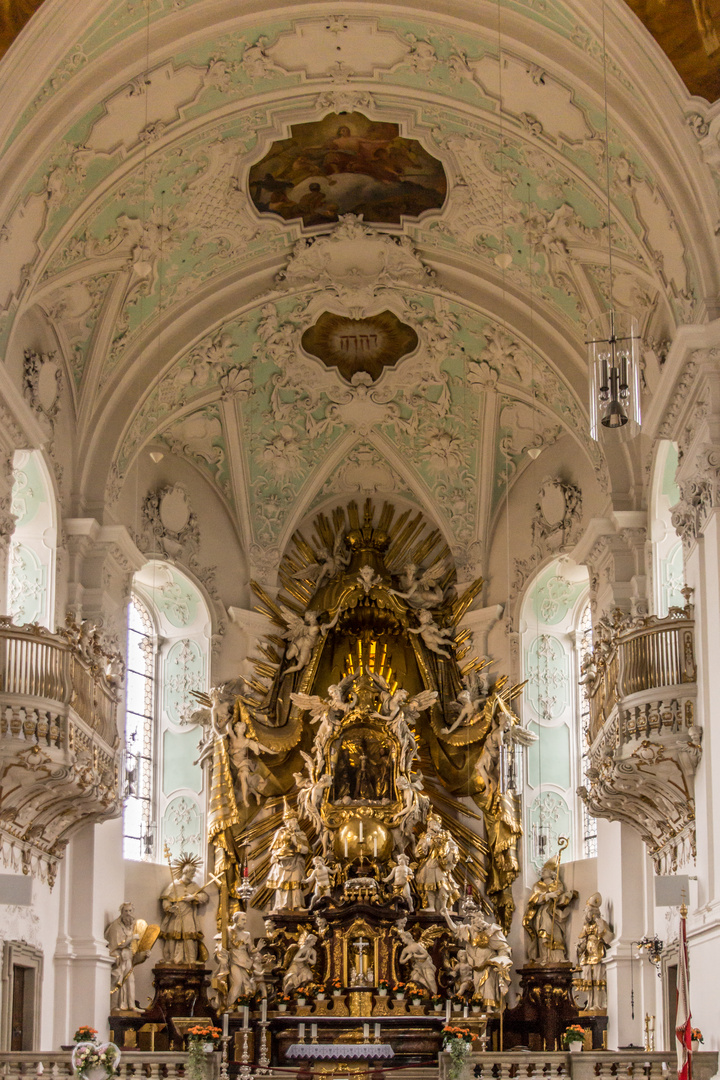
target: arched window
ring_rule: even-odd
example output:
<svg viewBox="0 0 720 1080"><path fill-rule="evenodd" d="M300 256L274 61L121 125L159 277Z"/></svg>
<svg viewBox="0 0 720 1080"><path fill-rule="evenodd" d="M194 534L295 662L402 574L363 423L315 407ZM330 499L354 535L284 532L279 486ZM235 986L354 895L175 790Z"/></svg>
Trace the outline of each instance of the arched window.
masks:
<svg viewBox="0 0 720 1080"><path fill-rule="evenodd" d="M558 838L565 835L570 839L569 857L575 859L593 855L594 819L587 820L576 790L581 782L585 744L584 696L579 681L583 653L588 647L591 634L588 571L564 555L543 566L529 584L521 607L521 622L523 678L528 680L523 705L523 717L527 728L539 737L527 751L525 799L526 864L531 875L556 851Z"/></svg>
<svg viewBox="0 0 720 1080"><path fill-rule="evenodd" d="M55 569L57 538L56 504L53 485L42 455L39 451L24 450L15 452L13 463L13 479L11 511L16 517L15 528L11 541L9 554L7 610L16 624L38 623L51 630L55 630Z"/></svg>
<svg viewBox="0 0 720 1080"><path fill-rule="evenodd" d="M128 615L128 661L126 739L126 792L124 853L127 858L163 861L166 844L173 857L182 851L205 856L205 798L203 771L196 761L202 726L192 722L192 714L198 707L190 691L207 689L209 674L209 651L212 629L209 609L199 588L179 569L154 559L135 575Z"/></svg>
<svg viewBox="0 0 720 1080"><path fill-rule="evenodd" d="M672 526L671 509L681 498L675 479L678 463L678 454L676 444L666 440L660 443L656 456L650 500L650 537L652 544L653 587L652 594L654 615L665 616L671 606L684 606L685 601L680 590L684 587L684 567L682 543Z"/></svg>

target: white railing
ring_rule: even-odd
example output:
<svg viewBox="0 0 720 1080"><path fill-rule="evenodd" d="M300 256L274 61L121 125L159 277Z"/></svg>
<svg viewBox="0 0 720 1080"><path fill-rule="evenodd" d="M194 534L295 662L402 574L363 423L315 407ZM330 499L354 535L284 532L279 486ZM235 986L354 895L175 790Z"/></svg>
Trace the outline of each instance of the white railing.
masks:
<svg viewBox="0 0 720 1080"><path fill-rule="evenodd" d="M675 1080L677 1073L677 1060L675 1052L616 1051L584 1051L580 1053L516 1051L501 1053L473 1053L467 1058L460 1080L538 1080L567 1077L571 1080L615 1080L620 1077L635 1080ZM702 1052L693 1054L693 1080L710 1080L718 1071L718 1052ZM450 1057L449 1052L439 1054L439 1080L447 1080Z"/></svg>
<svg viewBox="0 0 720 1080"><path fill-rule="evenodd" d="M5 1080L62 1080L73 1075L70 1051L47 1052L0 1052L0 1079ZM123 1052L115 1075L122 1080L185 1080L188 1057L187 1053L129 1051ZM207 1054L207 1080L217 1080L220 1073L220 1053Z"/></svg>

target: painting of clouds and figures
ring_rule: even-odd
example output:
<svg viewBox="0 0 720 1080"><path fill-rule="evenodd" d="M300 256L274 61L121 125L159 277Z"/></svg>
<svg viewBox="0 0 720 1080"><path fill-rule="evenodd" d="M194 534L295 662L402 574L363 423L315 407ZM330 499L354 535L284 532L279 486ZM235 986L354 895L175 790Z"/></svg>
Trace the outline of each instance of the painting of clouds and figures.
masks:
<svg viewBox="0 0 720 1080"><path fill-rule="evenodd" d="M296 125L291 128L291 137L274 143L263 159L251 167L249 177L250 197L260 212L274 214L285 220L301 219L305 226L312 227L330 224L346 213L360 215L369 223L399 224L404 216L417 218L428 210L439 209L444 202L448 185L441 162L431 156L417 140L401 137L397 124L373 121L359 113L346 115L330 114L321 121Z"/></svg>

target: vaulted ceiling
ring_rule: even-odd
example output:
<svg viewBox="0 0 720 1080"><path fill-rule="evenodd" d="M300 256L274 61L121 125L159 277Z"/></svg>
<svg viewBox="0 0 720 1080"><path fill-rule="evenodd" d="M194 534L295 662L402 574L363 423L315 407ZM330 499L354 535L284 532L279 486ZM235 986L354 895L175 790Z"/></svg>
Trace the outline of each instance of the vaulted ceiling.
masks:
<svg viewBox="0 0 720 1080"><path fill-rule="evenodd" d="M547 461L570 460L592 506L601 507L611 487L632 506L639 465L626 454L613 463L587 435L585 323L609 305L638 314L643 335L645 395L651 398L676 326L714 314L719 268L709 237L719 214L707 149L714 117L686 95L662 53L623 2L607 0L607 68L597 5L566 0L411 6L294 4L271 9L231 0L95 0L79 5L58 0L39 11L3 62L9 94L0 120L3 270L0 282L0 340L10 370L20 371L26 347L61 354L67 372L56 430L71 433L72 452L57 451L69 513L100 512L127 521L148 450L188 462L213 492L256 576L267 581L296 524L333 501L368 492L424 508L442 529L465 576L484 569L505 496L529 469L545 475Z"/></svg>

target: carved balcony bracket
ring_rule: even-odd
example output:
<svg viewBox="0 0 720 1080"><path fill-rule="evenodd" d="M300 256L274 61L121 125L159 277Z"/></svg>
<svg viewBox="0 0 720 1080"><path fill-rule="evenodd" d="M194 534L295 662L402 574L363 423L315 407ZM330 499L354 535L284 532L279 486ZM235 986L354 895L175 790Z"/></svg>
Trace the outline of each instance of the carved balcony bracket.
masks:
<svg viewBox="0 0 720 1080"><path fill-rule="evenodd" d="M103 650L93 632L71 626L62 634L52 634L38 626L15 627L4 617L0 622L0 853L5 863L54 883L58 864L73 833L82 826L119 815L121 807L120 782L120 743L117 733L117 659Z"/></svg>
<svg viewBox="0 0 720 1080"><path fill-rule="evenodd" d="M673 608L667 618L629 619L615 612L598 630L594 655L587 667L584 680L590 704L588 784L577 791L594 816L627 823L641 835L660 874L672 873L695 858L695 819L694 778L701 754L702 729L695 723L696 681L692 611L690 603L683 609Z"/></svg>

